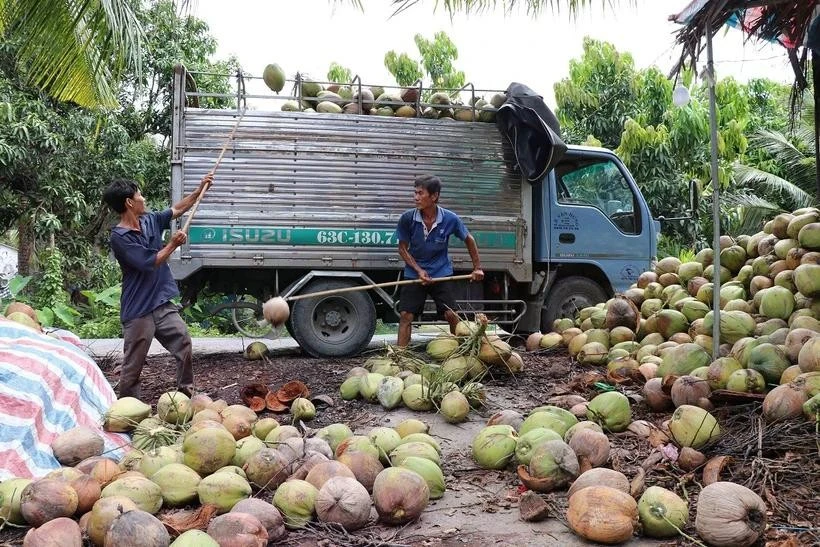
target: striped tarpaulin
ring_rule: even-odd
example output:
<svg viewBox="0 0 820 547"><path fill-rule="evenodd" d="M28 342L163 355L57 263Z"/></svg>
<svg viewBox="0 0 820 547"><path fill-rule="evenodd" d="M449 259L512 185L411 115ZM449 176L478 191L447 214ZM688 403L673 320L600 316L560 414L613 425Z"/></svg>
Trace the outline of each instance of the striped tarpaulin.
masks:
<svg viewBox="0 0 820 547"><path fill-rule="evenodd" d="M61 466L52 454L50 443L61 433L76 426L86 426L98 429L105 439L106 455L118 459L122 454L122 449L130 440L127 435L103 432L100 427L103 415L116 398L112 388L93 360L76 345L37 332L30 328L0 317L0 480L15 477L38 478Z"/></svg>

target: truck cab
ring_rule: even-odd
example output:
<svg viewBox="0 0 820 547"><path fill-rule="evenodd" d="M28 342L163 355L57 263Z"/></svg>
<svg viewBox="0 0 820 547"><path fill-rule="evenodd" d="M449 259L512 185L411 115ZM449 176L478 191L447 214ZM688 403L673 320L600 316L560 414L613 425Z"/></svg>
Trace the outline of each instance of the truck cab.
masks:
<svg viewBox="0 0 820 547"><path fill-rule="evenodd" d="M648 268L655 254L660 225L654 219L635 181L621 160L610 149L570 146L562 160L535 189L536 194L533 226L539 233L534 239L533 249L535 270L546 273L547 284L540 329L546 331L551 328L552 320L561 317L571 317L580 309L603 301L613 294L625 291Z"/></svg>

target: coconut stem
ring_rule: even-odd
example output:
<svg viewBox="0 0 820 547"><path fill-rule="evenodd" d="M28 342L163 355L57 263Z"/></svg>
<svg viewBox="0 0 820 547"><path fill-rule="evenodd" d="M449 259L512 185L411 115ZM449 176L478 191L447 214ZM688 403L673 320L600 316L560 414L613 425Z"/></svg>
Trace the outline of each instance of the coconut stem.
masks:
<svg viewBox="0 0 820 547"><path fill-rule="evenodd" d="M693 543L701 547L707 547L705 544L693 537L685 533L664 514L661 513L656 515L658 516L671 526L682 536Z"/></svg>

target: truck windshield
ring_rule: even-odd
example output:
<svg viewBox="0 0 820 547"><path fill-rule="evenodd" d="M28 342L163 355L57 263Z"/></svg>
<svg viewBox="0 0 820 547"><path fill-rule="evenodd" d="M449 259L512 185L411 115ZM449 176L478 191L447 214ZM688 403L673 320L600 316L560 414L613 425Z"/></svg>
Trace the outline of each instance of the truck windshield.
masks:
<svg viewBox="0 0 820 547"><path fill-rule="evenodd" d="M591 206L600 210L618 229L627 234L639 234L641 230L639 210L636 206L636 197L620 169L613 161L604 159L596 160L572 161L564 162L556 167L556 173L558 192L558 202L563 204Z"/></svg>

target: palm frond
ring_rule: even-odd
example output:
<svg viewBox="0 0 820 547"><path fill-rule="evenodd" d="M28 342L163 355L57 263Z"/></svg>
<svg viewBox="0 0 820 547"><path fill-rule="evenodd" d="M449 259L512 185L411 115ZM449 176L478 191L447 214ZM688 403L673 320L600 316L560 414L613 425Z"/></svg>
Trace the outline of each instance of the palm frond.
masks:
<svg viewBox="0 0 820 547"><path fill-rule="evenodd" d="M800 187L805 187L812 184L815 178L816 167L813 149L813 132L804 128L798 128L794 134L794 142L787 136L780 132L768 130L760 130L750 138L750 146L761 149L773 157L778 163L782 169L784 178L792 181Z"/></svg>
<svg viewBox="0 0 820 547"><path fill-rule="evenodd" d="M741 221L740 225L732 231L737 234L752 234L760 231L765 221L773 217L782 211L781 207L764 199L749 193L741 192L732 192L724 194L721 198L724 206L733 207L739 209L739 214Z"/></svg>
<svg viewBox="0 0 820 547"><path fill-rule="evenodd" d="M795 184L775 175L754 167L741 164L735 164L733 171L736 185L742 187L762 188L768 191L778 192L787 195L794 203L797 208L806 207L813 205L815 201L814 196Z"/></svg>
<svg viewBox="0 0 820 547"><path fill-rule="evenodd" d="M582 9L597 4L611 7L618 3L636 5L636 0L504 0L500 1L494 0L436 0L435 5L443 4L445 9L451 16L457 13L472 14L489 11L500 6L506 12L510 12L520 7L524 7L529 15L536 16L543 12L548 8L555 12L567 9L570 15L575 15ZM420 3L422 0L391 0L395 9L394 16ZM362 5L361 0L347 0L352 3Z"/></svg>
<svg viewBox="0 0 820 547"><path fill-rule="evenodd" d="M19 56L25 74L30 83L43 89L58 100L69 101L88 107L117 105L114 90L116 77L128 66L140 69L142 30L128 0L0 0L0 21L5 22L5 32L21 41Z"/></svg>

